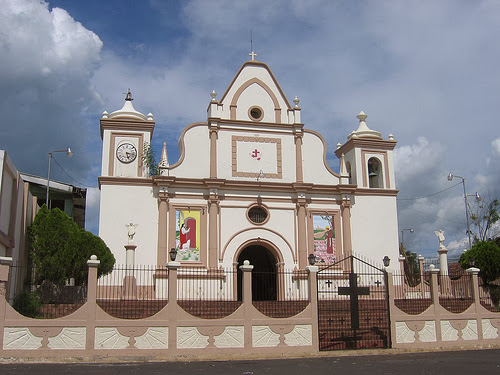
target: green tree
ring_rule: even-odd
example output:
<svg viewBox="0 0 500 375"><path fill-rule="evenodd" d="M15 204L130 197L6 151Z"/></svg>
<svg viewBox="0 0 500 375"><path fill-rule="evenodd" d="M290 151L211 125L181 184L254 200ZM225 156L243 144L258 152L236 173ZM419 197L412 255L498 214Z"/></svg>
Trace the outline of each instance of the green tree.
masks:
<svg viewBox="0 0 500 375"><path fill-rule="evenodd" d="M479 276L483 282L483 287L489 291L491 298L497 309L500 307L500 286L494 283L500 276L500 246L495 241L492 240L488 241L481 241L474 244L471 249L462 254L459 261L462 268L466 269L470 267L473 262L476 268L480 268Z"/></svg>
<svg viewBox="0 0 500 375"><path fill-rule="evenodd" d="M156 161L156 156L154 151L152 148L150 143L146 142L145 141L144 146L142 160L148 167L149 171L149 176L159 175L159 171L158 164Z"/></svg>
<svg viewBox="0 0 500 375"><path fill-rule="evenodd" d="M98 276L104 275L111 272L115 262L114 257L109 249L101 239L91 233L79 228L73 220L62 211L56 208L51 211L44 204L37 214L34 221L29 230L30 255L36 270L36 282L47 280L59 285L63 284L72 277L78 285L86 282L88 271L87 261L91 255L96 255L101 262L98 268Z"/></svg>
<svg viewBox="0 0 500 375"><path fill-rule="evenodd" d="M498 236L498 233L491 233L495 223L500 220L500 216L499 211L500 207L500 203L498 199L478 198L475 204L470 207L470 218L475 229L472 234L474 235L474 242L486 241L490 238L494 238Z"/></svg>
<svg viewBox="0 0 500 375"><path fill-rule="evenodd" d="M460 265L464 269L471 267L471 261L473 258L476 267L480 269L479 276L482 280L484 285L488 285L490 284L500 277L500 247L493 241L481 241L474 244L471 249L462 254L459 261Z"/></svg>

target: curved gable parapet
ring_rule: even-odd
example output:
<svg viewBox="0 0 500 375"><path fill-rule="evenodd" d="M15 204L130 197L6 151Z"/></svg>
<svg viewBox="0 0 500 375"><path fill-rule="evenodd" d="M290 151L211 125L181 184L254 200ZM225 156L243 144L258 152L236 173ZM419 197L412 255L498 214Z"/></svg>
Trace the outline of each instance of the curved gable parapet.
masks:
<svg viewBox="0 0 500 375"><path fill-rule="evenodd" d="M340 184L340 175L331 169L327 162L327 147L326 142L322 136L316 131L308 129L304 129L303 144L303 152L302 150L303 160L304 182L314 181L314 183L335 185Z"/></svg>
<svg viewBox="0 0 500 375"><path fill-rule="evenodd" d="M178 161L170 166L170 171L178 177L195 177L204 178L209 175L209 158L206 156L210 154L210 148L207 125L207 122L197 122L186 127L181 134L179 141L179 153L180 153Z"/></svg>
<svg viewBox="0 0 500 375"><path fill-rule="evenodd" d="M266 64L255 61L249 61L243 64L219 102L222 105L221 118L230 120L245 121L260 121L278 123L288 123L288 111L292 109L289 103L277 81L269 68ZM252 108L257 108L262 112L262 116L252 116L250 112Z"/></svg>

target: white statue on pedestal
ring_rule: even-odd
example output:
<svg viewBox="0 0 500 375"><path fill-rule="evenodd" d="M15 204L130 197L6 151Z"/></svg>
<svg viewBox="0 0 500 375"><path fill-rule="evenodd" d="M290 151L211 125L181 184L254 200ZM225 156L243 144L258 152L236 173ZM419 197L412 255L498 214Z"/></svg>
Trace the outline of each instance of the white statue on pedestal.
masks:
<svg viewBox="0 0 500 375"><path fill-rule="evenodd" d="M434 232L438 238L439 242L439 249L446 249L446 248L444 244L445 237L444 234L444 230L437 230L439 231L434 231Z"/></svg>
<svg viewBox="0 0 500 375"><path fill-rule="evenodd" d="M135 234L138 224L135 224L131 223L124 226L128 227L127 228L128 244L133 244L133 238Z"/></svg>

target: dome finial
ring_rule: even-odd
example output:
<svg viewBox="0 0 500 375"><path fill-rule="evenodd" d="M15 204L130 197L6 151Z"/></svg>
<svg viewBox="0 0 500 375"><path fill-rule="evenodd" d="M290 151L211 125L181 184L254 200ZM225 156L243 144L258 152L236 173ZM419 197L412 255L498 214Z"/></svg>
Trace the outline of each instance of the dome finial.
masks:
<svg viewBox="0 0 500 375"><path fill-rule="evenodd" d="M135 100L132 97L132 95L129 87L127 94L126 92L126 96L125 101L130 101Z"/></svg>

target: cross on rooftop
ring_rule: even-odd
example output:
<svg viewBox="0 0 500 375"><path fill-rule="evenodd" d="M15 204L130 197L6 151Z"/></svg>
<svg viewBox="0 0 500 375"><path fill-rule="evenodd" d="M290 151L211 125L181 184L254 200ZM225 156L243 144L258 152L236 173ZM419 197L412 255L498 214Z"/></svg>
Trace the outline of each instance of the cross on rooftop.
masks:
<svg viewBox="0 0 500 375"><path fill-rule="evenodd" d="M251 60L255 60L255 56L257 56L257 55L252 49L251 53L248 54L251 56Z"/></svg>

